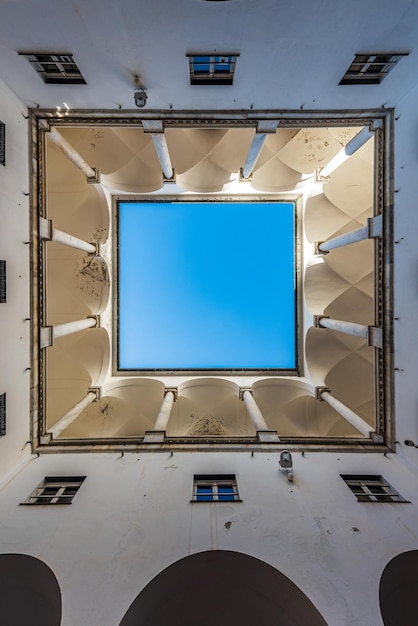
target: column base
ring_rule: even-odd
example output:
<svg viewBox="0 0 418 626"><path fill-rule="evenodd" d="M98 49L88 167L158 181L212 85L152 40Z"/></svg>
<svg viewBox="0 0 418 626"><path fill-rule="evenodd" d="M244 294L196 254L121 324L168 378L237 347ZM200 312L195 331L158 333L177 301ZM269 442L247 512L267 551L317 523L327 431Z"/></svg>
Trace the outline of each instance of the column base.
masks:
<svg viewBox="0 0 418 626"><path fill-rule="evenodd" d="M263 430L261 431L257 431L257 437L260 442L279 442L280 440L276 430Z"/></svg>
<svg viewBox="0 0 418 626"><path fill-rule="evenodd" d="M143 443L164 443L166 431L145 431L145 435L143 439Z"/></svg>

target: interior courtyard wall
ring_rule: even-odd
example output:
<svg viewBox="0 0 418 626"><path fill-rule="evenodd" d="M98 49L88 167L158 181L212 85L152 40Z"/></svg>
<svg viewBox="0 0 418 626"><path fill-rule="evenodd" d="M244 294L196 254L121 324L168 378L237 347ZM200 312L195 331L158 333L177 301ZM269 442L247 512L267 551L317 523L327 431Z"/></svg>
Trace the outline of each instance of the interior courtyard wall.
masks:
<svg viewBox="0 0 418 626"><path fill-rule="evenodd" d="M250 450L227 455L217 452L169 452L134 454L47 454L34 459L0 494L2 529L0 536L0 553L21 553L41 558L57 577L62 592L63 612L62 626L118 625L138 593L162 570L186 556L208 550L230 550L253 556L276 568L295 583L311 600L330 626L345 626L356 623L379 625L381 621L378 596L379 580L385 566L395 555L416 548L418 503L359 503L340 477L344 473L382 474L407 500L416 497L416 478L390 454L293 453L294 481L290 483L278 465L278 453L256 452L253 456ZM56 475L88 476L70 506L18 506L45 476ZM242 502L208 503L191 503L193 474L235 473Z"/></svg>
<svg viewBox="0 0 418 626"><path fill-rule="evenodd" d="M405 446L405 440L412 440L418 447L418 407L415 381L418 364L418 335L416 323L416 312L418 308L418 250L416 238L418 231L418 213L416 209L416 175L418 163L418 144L417 140L418 122L418 90L416 86L406 98L397 105L395 110L394 143L394 242L394 343L395 438L397 442L396 449L400 458L404 458L416 472L418 468L418 448Z"/></svg>
<svg viewBox="0 0 418 626"><path fill-rule="evenodd" d="M17 465L30 454L29 433L31 359L30 354L30 246L26 244L30 239L28 126L27 115L27 108L10 90L4 83L0 81L1 102L0 109L0 120L5 124L6 164L0 166L0 204L2 220L0 231L0 258L6 261L7 302L0 304L0 393L6 393L6 425L7 435L0 438L0 482Z"/></svg>

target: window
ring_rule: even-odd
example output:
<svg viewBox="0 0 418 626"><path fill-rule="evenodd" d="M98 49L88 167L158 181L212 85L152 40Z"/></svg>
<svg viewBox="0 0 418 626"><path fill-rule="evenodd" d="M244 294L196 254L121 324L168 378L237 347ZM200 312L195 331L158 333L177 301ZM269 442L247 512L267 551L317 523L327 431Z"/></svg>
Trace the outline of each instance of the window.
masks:
<svg viewBox="0 0 418 626"><path fill-rule="evenodd" d="M5 125L4 123L0 121L0 164L4 166L5 166Z"/></svg>
<svg viewBox="0 0 418 626"><path fill-rule="evenodd" d="M74 497L78 491L86 477L46 477L22 504L39 505L71 504Z"/></svg>
<svg viewBox="0 0 418 626"><path fill-rule="evenodd" d="M379 84L386 76L396 64L402 56L407 56L409 53L394 53L386 54L365 53L361 54L356 54L352 63L339 83L341 85L368 84Z"/></svg>
<svg viewBox="0 0 418 626"><path fill-rule="evenodd" d="M380 475L341 475L341 477L357 498L358 502L408 502Z"/></svg>
<svg viewBox="0 0 418 626"><path fill-rule="evenodd" d="M194 475L193 495L192 502L207 502L236 501L240 501L235 475Z"/></svg>
<svg viewBox="0 0 418 626"><path fill-rule="evenodd" d="M191 85L232 85L234 74L237 54L211 55L188 55L190 68L190 81Z"/></svg>
<svg viewBox="0 0 418 626"><path fill-rule="evenodd" d="M6 434L6 393L2 393L1 395L0 393L0 436L5 436Z"/></svg>
<svg viewBox="0 0 418 626"><path fill-rule="evenodd" d="M0 303L6 303L6 295L7 297L6 288L6 261L4 260L0 260Z"/></svg>
<svg viewBox="0 0 418 626"><path fill-rule="evenodd" d="M76 64L71 53L48 54L26 53L18 53L22 56L25 56L35 70L41 77L45 83L52 84L60 84L64 83L75 84L87 84Z"/></svg>

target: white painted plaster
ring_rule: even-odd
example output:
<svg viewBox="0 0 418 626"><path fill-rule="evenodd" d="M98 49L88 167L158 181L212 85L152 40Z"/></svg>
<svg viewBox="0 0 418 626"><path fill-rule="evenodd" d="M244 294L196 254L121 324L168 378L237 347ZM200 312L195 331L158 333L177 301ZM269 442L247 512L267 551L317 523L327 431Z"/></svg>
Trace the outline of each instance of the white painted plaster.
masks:
<svg viewBox="0 0 418 626"><path fill-rule="evenodd" d="M177 453L90 455L44 455L33 462L0 492L1 524L0 551L25 553L42 559L55 572L62 590L63 608L62 626L117 625L140 590L162 570L181 558L206 550L232 550L256 557L278 569L302 589L331 626L345 626L358 623L377 626L381 623L378 596L379 579L386 564L395 554L415 548L418 535L418 504L359 503L340 477L340 473L380 473L406 498L415 499L416 479L391 455L361 454L293 453L295 481L291 484L279 470L277 453L256 453L252 457L250 451L226 455L219 453ZM87 475L71 506L18 506L44 477L44 475ZM190 503L194 473L235 473L242 502L230 503Z"/></svg>
<svg viewBox="0 0 418 626"><path fill-rule="evenodd" d="M30 438L28 417L29 413L31 365L30 342L30 321L25 321L30 315L30 246L25 244L30 239L29 206L29 193L28 158L28 127L26 106L20 102L5 84L0 82L1 101L0 118L6 127L6 166L0 166L0 187L1 193L0 208L1 216L0 239L0 258L6 260L7 302L0 304L0 393L6 392L7 437L0 437L0 475L9 471L30 454L30 445L25 445Z"/></svg>

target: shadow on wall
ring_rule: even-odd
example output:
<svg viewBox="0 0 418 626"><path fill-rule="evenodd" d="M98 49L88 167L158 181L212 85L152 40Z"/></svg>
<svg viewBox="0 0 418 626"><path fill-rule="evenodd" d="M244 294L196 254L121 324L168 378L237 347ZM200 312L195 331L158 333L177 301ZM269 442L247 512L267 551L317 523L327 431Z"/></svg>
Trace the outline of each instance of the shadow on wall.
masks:
<svg viewBox="0 0 418 626"><path fill-rule="evenodd" d="M379 591L379 598L382 617L385 626L415 626L418 622L418 549L400 554L393 558L386 566L381 577Z"/></svg>
<svg viewBox="0 0 418 626"><path fill-rule="evenodd" d="M171 565L153 579L135 599L119 626L167 626L167 624L180 624L184 626L214 626L230 626L235 623L244 626L308 626L327 626L325 621L312 603L298 587L285 576L271 566L255 558L240 553L227 551L208 551L187 557Z"/></svg>
<svg viewBox="0 0 418 626"><path fill-rule="evenodd" d="M54 573L46 564L34 557L22 554L1 554L0 559L0 621L3 626L59 626L61 622L61 591Z"/></svg>

